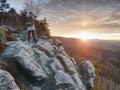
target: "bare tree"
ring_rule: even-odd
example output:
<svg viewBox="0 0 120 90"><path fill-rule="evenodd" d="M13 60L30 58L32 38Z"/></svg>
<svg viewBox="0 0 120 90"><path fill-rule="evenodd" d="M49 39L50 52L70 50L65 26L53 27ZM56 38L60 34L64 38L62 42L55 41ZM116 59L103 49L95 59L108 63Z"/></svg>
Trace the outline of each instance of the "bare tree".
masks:
<svg viewBox="0 0 120 90"><path fill-rule="evenodd" d="M41 12L40 3L41 5L40 0L25 0L24 5L25 10L28 12L30 12L30 11L34 13L35 16L36 14L37 18L40 14Z"/></svg>

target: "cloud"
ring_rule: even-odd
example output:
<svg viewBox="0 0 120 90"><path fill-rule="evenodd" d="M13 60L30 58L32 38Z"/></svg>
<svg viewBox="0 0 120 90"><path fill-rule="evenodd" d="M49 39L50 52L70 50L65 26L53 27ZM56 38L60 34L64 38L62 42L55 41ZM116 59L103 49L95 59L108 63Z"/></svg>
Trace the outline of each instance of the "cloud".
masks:
<svg viewBox="0 0 120 90"><path fill-rule="evenodd" d="M75 32L80 32L81 30L85 30L85 29L98 32L107 32L109 33L116 32L120 33L120 22L119 24L120 18L120 0L49 0L46 3L41 5L42 7L42 11L43 11L40 17L42 18L42 17L46 16L50 24L51 29L52 33L56 32L56 30L60 33L64 32L68 33L66 32L70 33L71 31L77 33ZM89 23L94 23L92 24L91 24L87 27L81 27L80 23L86 20L87 21L88 19ZM83 18L83 17L87 17L88 18Z"/></svg>

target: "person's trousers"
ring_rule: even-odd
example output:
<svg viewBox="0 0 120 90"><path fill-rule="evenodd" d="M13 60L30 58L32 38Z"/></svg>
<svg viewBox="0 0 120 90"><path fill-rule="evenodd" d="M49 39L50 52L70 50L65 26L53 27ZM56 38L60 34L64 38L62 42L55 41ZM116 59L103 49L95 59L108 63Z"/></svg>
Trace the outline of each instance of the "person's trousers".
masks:
<svg viewBox="0 0 120 90"><path fill-rule="evenodd" d="M35 43L36 42L37 42L35 35L35 30L32 30L28 31L28 42L30 42L31 36L32 34L32 37Z"/></svg>

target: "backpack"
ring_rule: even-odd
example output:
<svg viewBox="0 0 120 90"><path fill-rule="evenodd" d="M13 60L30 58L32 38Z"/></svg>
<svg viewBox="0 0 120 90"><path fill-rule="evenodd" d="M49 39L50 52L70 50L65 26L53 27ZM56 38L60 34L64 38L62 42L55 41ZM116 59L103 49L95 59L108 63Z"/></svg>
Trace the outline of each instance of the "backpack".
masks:
<svg viewBox="0 0 120 90"><path fill-rule="evenodd" d="M33 21L32 17L27 17L27 19L25 25L26 26L32 26L33 25Z"/></svg>

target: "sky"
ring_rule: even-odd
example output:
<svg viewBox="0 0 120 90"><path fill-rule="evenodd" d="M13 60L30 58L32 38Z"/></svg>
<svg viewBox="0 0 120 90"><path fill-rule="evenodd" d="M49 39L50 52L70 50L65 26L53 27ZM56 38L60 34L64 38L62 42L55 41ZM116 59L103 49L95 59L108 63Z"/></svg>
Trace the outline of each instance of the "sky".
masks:
<svg viewBox="0 0 120 90"><path fill-rule="evenodd" d="M44 19L42 18L46 17L48 21L51 34L56 36L73 37L82 38L86 37L86 39L109 39L120 40L120 0L40 0L41 14L40 13L39 19ZM24 3L23 5L24 0L8 0L8 3L9 1L11 7L15 7L18 12L22 9L23 9ZM36 0L35 0L33 1L38 1Z"/></svg>

